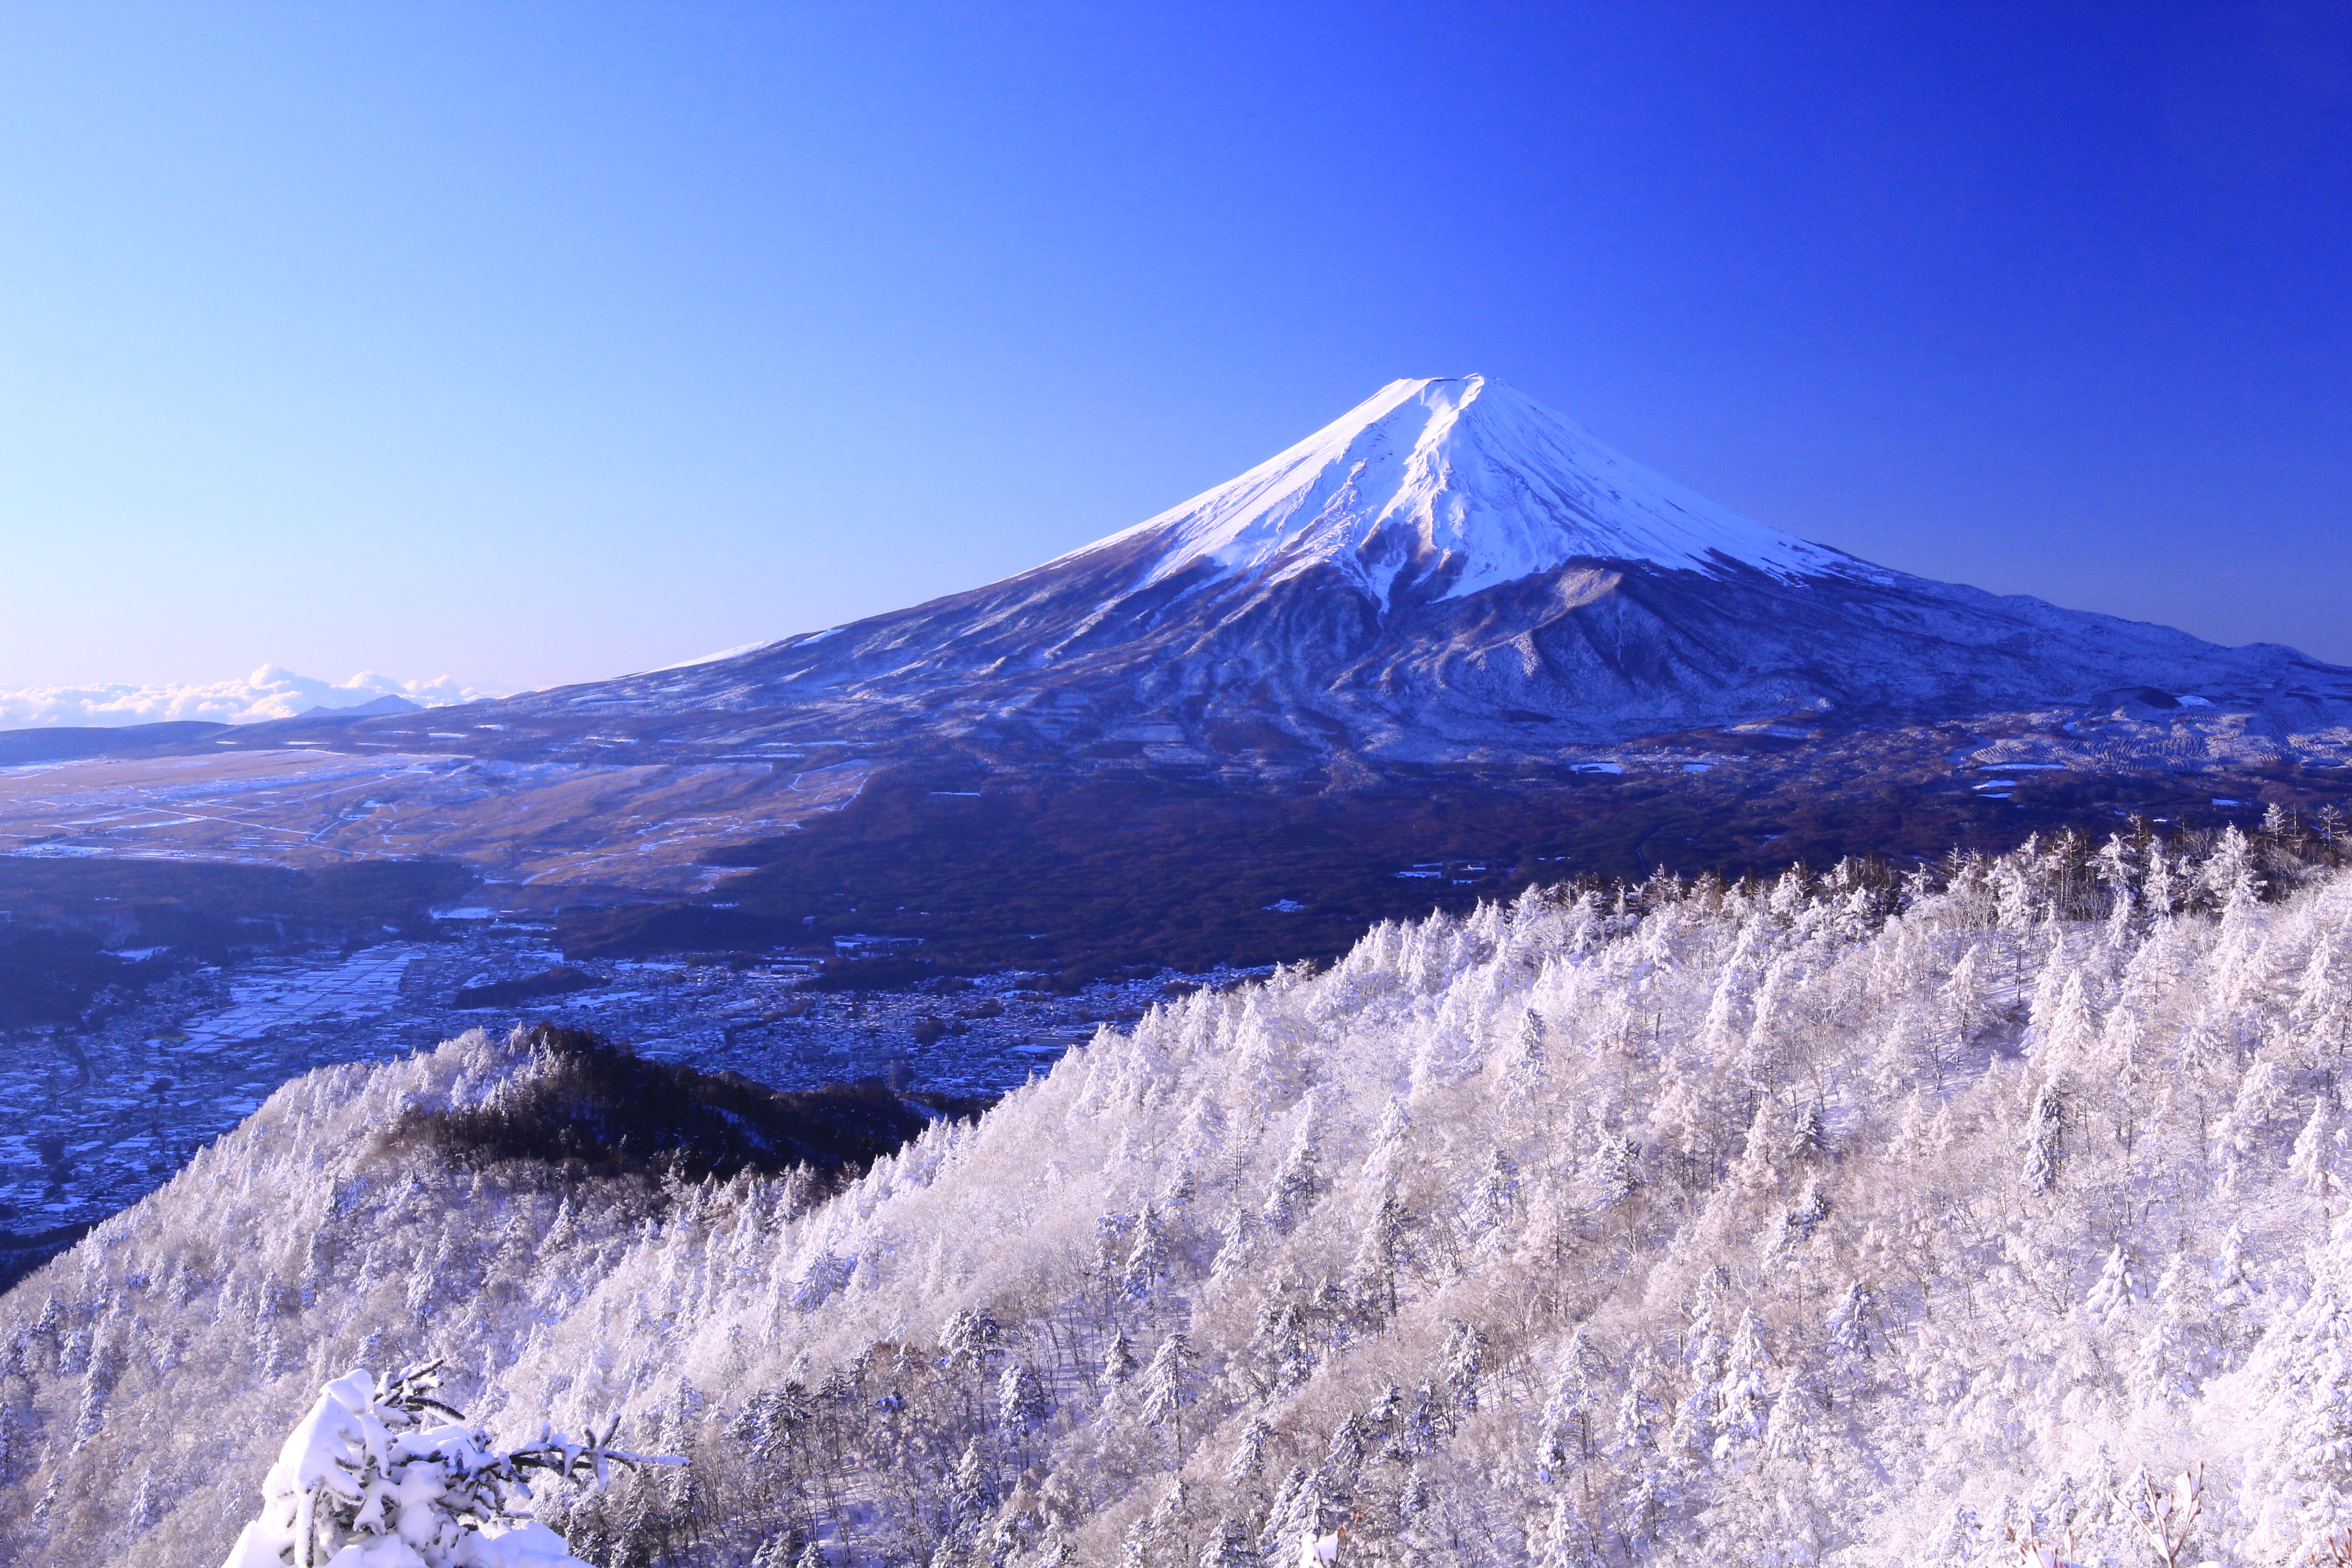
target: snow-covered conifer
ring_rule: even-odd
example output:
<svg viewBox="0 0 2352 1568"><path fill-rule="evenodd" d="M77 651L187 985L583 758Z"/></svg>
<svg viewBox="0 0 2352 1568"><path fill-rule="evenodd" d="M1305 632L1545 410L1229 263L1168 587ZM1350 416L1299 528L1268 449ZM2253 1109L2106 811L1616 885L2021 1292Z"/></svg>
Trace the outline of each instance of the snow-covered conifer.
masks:
<svg viewBox="0 0 2352 1568"><path fill-rule="evenodd" d="M999 1381L997 1392L997 1418L1002 1427L1015 1432L1042 1420L1052 1413L1053 1404L1036 1370L1025 1362L1010 1362Z"/></svg>
<svg viewBox="0 0 2352 1568"><path fill-rule="evenodd" d="M1722 1458L1741 1446L1760 1440L1772 1408L1767 1379L1771 1362L1752 1310L1744 1311L1724 1353L1720 1376L1714 1390L1715 1457Z"/></svg>
<svg viewBox="0 0 2352 1568"><path fill-rule="evenodd" d="M1962 1502L1955 1502L1948 1509L1922 1546L1924 1562L1935 1568L1967 1568L1978 1559L1982 1533L1976 1512Z"/></svg>
<svg viewBox="0 0 2352 1568"><path fill-rule="evenodd" d="M1261 1217L1265 1225L1277 1231L1286 1232L1297 1223L1304 1209L1320 1189L1317 1142L1313 1121L1303 1115L1295 1140L1267 1194Z"/></svg>
<svg viewBox="0 0 2352 1568"><path fill-rule="evenodd" d="M1465 1222L1474 1234L1484 1236L1504 1225L1511 1217L1517 1202L1520 1181L1517 1163L1501 1148L1492 1150L1486 1171L1465 1206Z"/></svg>
<svg viewBox="0 0 2352 1568"><path fill-rule="evenodd" d="M966 1443L950 1475L950 1489L960 1520L971 1521L988 1510L995 1501L992 1469L978 1438Z"/></svg>
<svg viewBox="0 0 2352 1568"><path fill-rule="evenodd" d="M1194 1400L1192 1362L1194 1355L1188 1334L1179 1331L1169 1334L1160 1346L1145 1375L1143 1415L1152 1425L1168 1426L1181 1459L1183 1449L1182 1412Z"/></svg>
<svg viewBox="0 0 2352 1568"><path fill-rule="evenodd" d="M1531 1006L1521 1011L1517 1037L1517 1049L1513 1060L1513 1072L1520 1076L1534 1076L1542 1073L1547 1059L1544 1022L1540 1015Z"/></svg>
<svg viewBox="0 0 2352 1568"><path fill-rule="evenodd" d="M943 1364L960 1371L982 1371L1002 1351L1003 1331L997 1320L987 1310L959 1309L950 1314L940 1331L940 1346Z"/></svg>
<svg viewBox="0 0 2352 1568"><path fill-rule="evenodd" d="M2054 1084L2044 1084L2036 1091L2028 1114L2025 1133L2025 1154L2021 1177L2028 1192L2045 1193L2056 1184L2064 1157L2067 1109L2064 1096Z"/></svg>
<svg viewBox="0 0 2352 1568"><path fill-rule="evenodd" d="M1101 1370L1102 1380L1114 1384L1121 1383L1135 1373L1139 1364L1134 1354L1132 1342L1124 1330L1115 1330L1105 1350Z"/></svg>
<svg viewBox="0 0 2352 1568"><path fill-rule="evenodd" d="M1213 1527L1199 1561L1199 1568L1260 1568L1261 1560L1252 1544L1247 1531L1232 1518L1222 1518Z"/></svg>
<svg viewBox="0 0 2352 1568"><path fill-rule="evenodd" d="M1843 1296L1830 1313L1825 1325L1825 1339L1840 1356L1858 1360L1867 1360L1874 1354L1874 1294L1858 1280L1850 1283Z"/></svg>
<svg viewBox="0 0 2352 1568"><path fill-rule="evenodd" d="M1623 1132L1605 1132L1601 1136L1591 1159L1592 1183L1600 1206L1605 1207L1622 1201L1640 1186L1639 1163L1640 1146Z"/></svg>
<svg viewBox="0 0 2352 1568"><path fill-rule="evenodd" d="M1486 1373L1488 1337L1483 1330L1465 1321L1451 1323L1442 1358L1442 1378L1446 1395L1455 1408L1465 1413L1475 1413L1479 1407L1479 1391Z"/></svg>
<svg viewBox="0 0 2352 1568"><path fill-rule="evenodd" d="M1228 1481L1241 1482L1253 1479L1263 1467L1267 1441L1272 1436L1272 1428L1262 1416L1252 1415L1244 1424L1234 1451L1223 1471Z"/></svg>
<svg viewBox="0 0 2352 1568"><path fill-rule="evenodd" d="M1534 1468L1538 1479L1549 1485L1591 1456L1595 1447L1596 1405L1603 1363L1580 1324L1562 1349L1552 1386L1538 1422Z"/></svg>
<svg viewBox="0 0 2352 1568"><path fill-rule="evenodd" d="M1249 1207L1236 1205L1229 1215L1223 1232L1223 1239L1210 1265L1210 1278L1223 1279L1248 1268L1254 1249L1252 1244L1259 1224L1255 1215Z"/></svg>
<svg viewBox="0 0 2352 1568"><path fill-rule="evenodd" d="M1120 1288L1130 1300L1140 1302L1150 1300L1169 1268L1169 1256L1167 1243L1155 1207L1148 1203L1143 1206L1131 1231L1131 1245L1119 1274Z"/></svg>
<svg viewBox="0 0 2352 1568"><path fill-rule="evenodd" d="M1412 1254L1410 1234L1411 1216L1394 1193L1385 1193L1362 1233L1351 1262L1350 1271L1370 1309L1384 1318L1394 1314L1398 1304L1397 1272L1411 1262Z"/></svg>
<svg viewBox="0 0 2352 1568"><path fill-rule="evenodd" d="M2336 1135L2326 1096L2315 1100L2310 1115L2291 1148L2288 1172L2320 1208L2321 1230L2325 1232L2331 1196L2338 1183L2335 1175Z"/></svg>
<svg viewBox="0 0 2352 1568"><path fill-rule="evenodd" d="M2137 1303L2139 1289L2131 1258L2126 1247L2120 1244L2110 1249L2099 1277L2084 1299L2082 1309L2087 1320L2099 1324L2111 1324Z"/></svg>
<svg viewBox="0 0 2352 1568"><path fill-rule="evenodd" d="M1301 1542L1321 1538L1333 1510L1333 1496L1323 1476L1295 1467L1271 1504L1258 1537L1260 1552L1274 1563L1286 1564L1299 1558Z"/></svg>
<svg viewBox="0 0 2352 1568"><path fill-rule="evenodd" d="M234 1545L223 1568L321 1568L331 1560L366 1568L583 1568L547 1526L529 1520L517 1505L530 1496L529 1478L534 1472L565 1479L586 1476L604 1485L611 1468L670 1462L612 1448L610 1430L578 1442L545 1428L533 1443L504 1449L434 1397L436 1368L429 1366L381 1381L361 1369L330 1384L288 1439L263 1484L263 1511Z"/></svg>

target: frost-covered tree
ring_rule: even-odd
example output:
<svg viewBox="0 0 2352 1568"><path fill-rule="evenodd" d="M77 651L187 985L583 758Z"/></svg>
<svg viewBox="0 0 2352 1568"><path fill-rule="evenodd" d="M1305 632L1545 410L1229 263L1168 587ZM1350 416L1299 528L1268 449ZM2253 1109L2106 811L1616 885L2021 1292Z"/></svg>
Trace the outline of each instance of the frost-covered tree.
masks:
<svg viewBox="0 0 2352 1568"><path fill-rule="evenodd" d="M1193 1354L1189 1336L1180 1331L1169 1334L1159 1348L1144 1376L1143 1416L1148 1422L1169 1428L1181 1468L1183 1451L1182 1418L1184 1408L1194 1400L1192 1368Z"/></svg>
<svg viewBox="0 0 2352 1568"><path fill-rule="evenodd" d="M669 1462L611 1447L612 1431L589 1431L580 1442L545 1427L532 1443L503 1448L436 1397L438 1367L428 1366L382 1380L361 1369L331 1382L291 1433L262 1484L263 1510L233 1546L223 1568L585 1568L558 1535L521 1510L531 1495L530 1478L608 1481L611 1468Z"/></svg>

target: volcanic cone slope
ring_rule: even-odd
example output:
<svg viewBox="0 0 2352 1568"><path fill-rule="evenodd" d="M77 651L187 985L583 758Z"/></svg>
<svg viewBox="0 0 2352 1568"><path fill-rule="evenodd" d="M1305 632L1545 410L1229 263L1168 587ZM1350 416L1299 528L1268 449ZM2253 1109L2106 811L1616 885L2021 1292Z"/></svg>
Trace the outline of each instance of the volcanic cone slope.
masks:
<svg viewBox="0 0 2352 1568"><path fill-rule="evenodd" d="M1311 767L1339 752L1400 763L1504 761L1568 745L1804 715L1842 727L2085 703L2121 690L2193 695L2284 732L2324 721L2352 700L2352 674L2270 644L2229 650L2179 631L1921 578L1866 563L1736 514L1612 452L1575 424L1488 377L1398 381L1304 442L1179 507L1017 576L969 592L691 666L515 699L500 708L541 718L761 717L777 739L840 738L856 744L940 739L1099 759Z"/></svg>

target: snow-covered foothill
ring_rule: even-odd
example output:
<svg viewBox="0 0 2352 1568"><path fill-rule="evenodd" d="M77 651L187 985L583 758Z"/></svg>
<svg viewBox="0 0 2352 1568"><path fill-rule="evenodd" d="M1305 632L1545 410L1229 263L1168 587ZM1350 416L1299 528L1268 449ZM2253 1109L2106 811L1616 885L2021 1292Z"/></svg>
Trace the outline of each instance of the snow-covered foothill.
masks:
<svg viewBox="0 0 2352 1568"><path fill-rule="evenodd" d="M611 1410L687 1465L536 1499L539 1519L589 1563L1270 1565L1330 1538L1342 1563L2013 1568L2027 1561L2310 1566L2351 1545L2352 1101L2352 865L2340 821L2273 813L2256 832L2051 843L1898 875L1867 863L1763 882L1545 891L1468 916L1378 928L1335 966L1172 1001L1125 1033L1108 1029L971 1125L944 1121L833 1195L789 1177L690 1184L447 1163L394 1132L409 1105L509 1103L530 1059L479 1035L378 1069L334 1069L288 1087L188 1173L0 1301L0 1554L70 1568L210 1568L255 1510L220 1479L258 1475L341 1367L446 1354L470 1374L467 1407L509 1430Z"/></svg>

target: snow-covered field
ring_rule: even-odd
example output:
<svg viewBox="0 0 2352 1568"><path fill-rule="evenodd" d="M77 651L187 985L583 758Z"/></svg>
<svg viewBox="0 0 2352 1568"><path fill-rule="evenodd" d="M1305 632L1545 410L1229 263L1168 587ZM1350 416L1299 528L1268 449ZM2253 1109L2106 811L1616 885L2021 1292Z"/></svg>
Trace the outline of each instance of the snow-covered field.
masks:
<svg viewBox="0 0 2352 1568"><path fill-rule="evenodd" d="M331 964L274 966L252 973L236 984L231 1007L190 1024L170 1051L204 1053L257 1038L272 1029L335 1018L377 1016L399 1005L401 978L417 954L413 947L401 946L371 950Z"/></svg>
<svg viewBox="0 0 2352 1568"><path fill-rule="evenodd" d="M433 752L420 731L363 755L276 749L196 755L97 759L0 769L0 852L238 862L313 868L374 858L431 857L460 859L495 878L547 890L615 884L677 893L704 886L719 875L697 860L708 849L776 834L855 796L865 774L856 768L793 773L768 761L636 766L551 762L519 763Z"/></svg>

